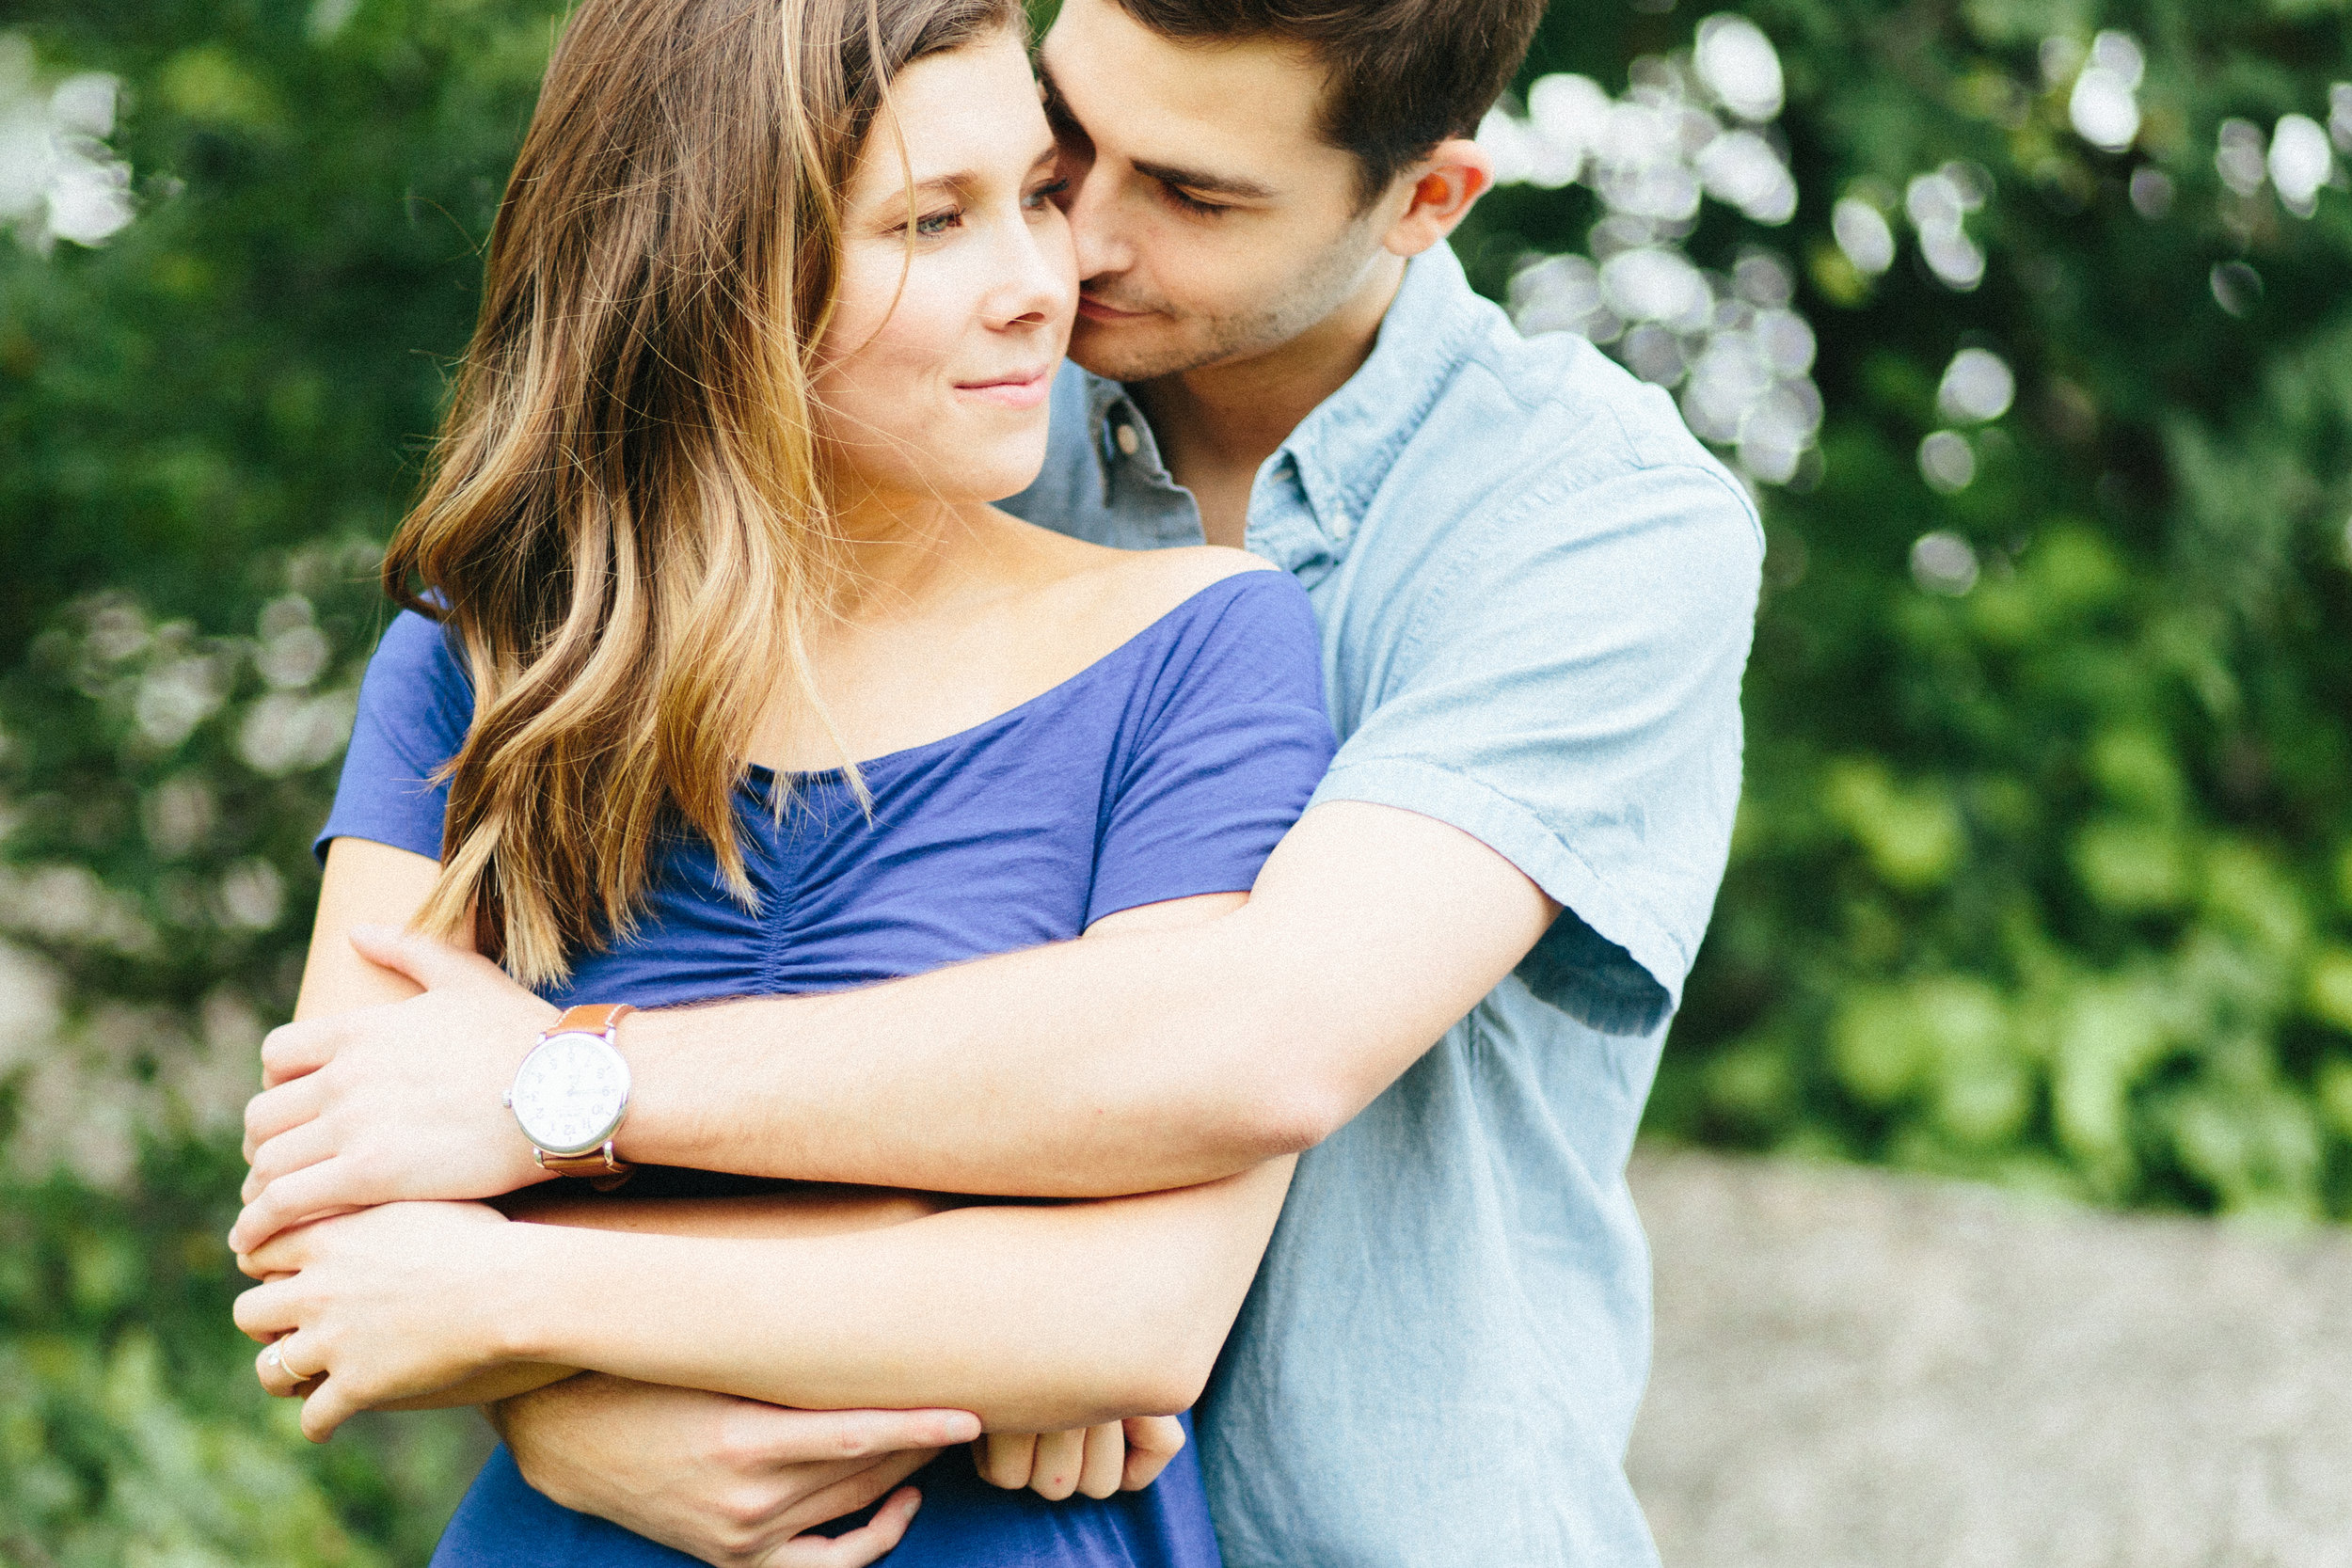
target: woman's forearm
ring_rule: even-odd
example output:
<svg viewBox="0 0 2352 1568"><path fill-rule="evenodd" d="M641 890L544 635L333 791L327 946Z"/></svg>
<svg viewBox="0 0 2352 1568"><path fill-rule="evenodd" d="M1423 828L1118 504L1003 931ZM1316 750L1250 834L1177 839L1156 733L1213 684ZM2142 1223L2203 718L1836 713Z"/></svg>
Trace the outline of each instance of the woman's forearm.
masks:
<svg viewBox="0 0 2352 1568"><path fill-rule="evenodd" d="M1186 1408L1197 1397L1245 1294L1287 1188L1289 1160L1200 1188L1072 1205L970 1206L862 1233L787 1239L666 1235L518 1225L502 1238L498 1359L586 1368L641 1381L709 1389L802 1408L940 1407L972 1410L994 1430L1057 1430Z"/></svg>
<svg viewBox="0 0 2352 1568"><path fill-rule="evenodd" d="M782 1192L736 1197L635 1199L612 1196L589 1197L542 1186L511 1196L499 1205L515 1220L576 1228L684 1237L782 1240L876 1230L941 1212L948 1201L937 1195L811 1183ZM519 1360L488 1368L452 1386L381 1407L389 1410L412 1411L493 1403L551 1385L581 1370L579 1366Z"/></svg>

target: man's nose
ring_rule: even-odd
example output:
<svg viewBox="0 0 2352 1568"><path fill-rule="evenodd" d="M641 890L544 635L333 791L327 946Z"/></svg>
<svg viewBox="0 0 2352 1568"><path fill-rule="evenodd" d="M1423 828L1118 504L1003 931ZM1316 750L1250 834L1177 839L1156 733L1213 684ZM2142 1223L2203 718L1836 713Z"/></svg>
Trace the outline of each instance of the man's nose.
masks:
<svg viewBox="0 0 2352 1568"><path fill-rule="evenodd" d="M1077 275L1082 283L1102 276L1123 272L1133 264L1132 246L1124 234L1114 180L1099 159L1074 177L1064 206L1076 256Z"/></svg>

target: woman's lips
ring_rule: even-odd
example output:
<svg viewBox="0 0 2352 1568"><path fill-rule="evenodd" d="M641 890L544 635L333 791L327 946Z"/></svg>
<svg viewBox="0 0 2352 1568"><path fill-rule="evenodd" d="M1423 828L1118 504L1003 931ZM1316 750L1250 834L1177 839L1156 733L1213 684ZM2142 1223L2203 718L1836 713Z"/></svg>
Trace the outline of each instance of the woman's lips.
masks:
<svg viewBox="0 0 2352 1568"><path fill-rule="evenodd" d="M1052 367L1044 367L1037 370L989 381L956 384L959 390L1011 409L1031 409L1044 402L1050 390L1052 380Z"/></svg>

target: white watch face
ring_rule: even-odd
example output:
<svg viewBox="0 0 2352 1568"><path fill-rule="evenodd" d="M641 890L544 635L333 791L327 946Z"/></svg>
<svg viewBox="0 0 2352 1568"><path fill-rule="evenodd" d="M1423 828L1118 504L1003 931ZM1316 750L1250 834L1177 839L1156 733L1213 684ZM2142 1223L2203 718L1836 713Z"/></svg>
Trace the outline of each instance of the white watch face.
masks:
<svg viewBox="0 0 2352 1568"><path fill-rule="evenodd" d="M511 1091L511 1107L524 1132L538 1148L556 1154L584 1153L602 1145L617 1128L629 1095L629 1077L626 1060L598 1036L578 1033L553 1035L533 1049L518 1070Z"/></svg>

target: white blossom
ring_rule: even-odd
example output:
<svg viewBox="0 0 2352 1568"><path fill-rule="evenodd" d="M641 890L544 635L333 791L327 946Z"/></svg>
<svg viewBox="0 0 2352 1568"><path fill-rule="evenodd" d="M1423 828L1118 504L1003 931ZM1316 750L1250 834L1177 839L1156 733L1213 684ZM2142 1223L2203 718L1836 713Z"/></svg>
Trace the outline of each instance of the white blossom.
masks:
<svg viewBox="0 0 2352 1568"><path fill-rule="evenodd" d="M1834 238L1849 261L1865 277L1875 277L1891 268L1896 253L1896 243L1892 229L1874 203L1851 196L1841 198L1833 209L1832 229Z"/></svg>
<svg viewBox="0 0 2352 1568"><path fill-rule="evenodd" d="M0 228L13 228L25 244L44 253L58 240L96 246L127 225L135 215L129 167L104 143L114 129L119 85L115 76L91 71L69 76L45 92L40 87L31 46L21 35L0 32Z"/></svg>
<svg viewBox="0 0 2352 1568"><path fill-rule="evenodd" d="M1759 123L1776 118L1784 104L1784 74L1777 53L1768 37L1753 23L1733 13L1718 13L1704 20L1697 29L1692 66L1699 78L1723 104L1741 119Z"/></svg>
<svg viewBox="0 0 2352 1568"><path fill-rule="evenodd" d="M1950 596L1963 595L1975 586L1980 571L1976 552L1967 540L1953 532L1939 531L1923 535L1915 541L1910 555L1911 571L1917 585L1925 591Z"/></svg>
<svg viewBox="0 0 2352 1568"><path fill-rule="evenodd" d="M2278 121L2271 137L2265 164L2269 178L2283 205L2297 216L2308 218L2313 214L2317 191L2328 182L2335 164L2327 131L2316 120L2300 114L2288 114Z"/></svg>
<svg viewBox="0 0 2352 1568"><path fill-rule="evenodd" d="M1916 458L1923 477L1931 488L1947 495L1965 488L1975 480L1977 465L1974 450L1963 436L1949 430L1939 430L1923 438Z"/></svg>
<svg viewBox="0 0 2352 1568"><path fill-rule="evenodd" d="M1979 423L1996 420L2008 411L2014 398L2015 381L2009 365L1998 356L1985 349L1972 347L1960 350L1947 367L1937 390L1937 407L1944 419L1954 423Z"/></svg>

